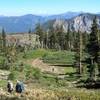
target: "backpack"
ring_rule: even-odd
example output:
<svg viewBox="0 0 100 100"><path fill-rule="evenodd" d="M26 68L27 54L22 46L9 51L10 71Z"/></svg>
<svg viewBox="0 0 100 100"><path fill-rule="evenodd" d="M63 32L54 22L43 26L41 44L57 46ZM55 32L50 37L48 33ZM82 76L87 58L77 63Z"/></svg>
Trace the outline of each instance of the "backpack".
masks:
<svg viewBox="0 0 100 100"><path fill-rule="evenodd" d="M17 92L21 93L22 91L21 84L17 84L16 87L16 92Z"/></svg>
<svg viewBox="0 0 100 100"><path fill-rule="evenodd" d="M21 81L21 88L23 92L24 90L24 85Z"/></svg>

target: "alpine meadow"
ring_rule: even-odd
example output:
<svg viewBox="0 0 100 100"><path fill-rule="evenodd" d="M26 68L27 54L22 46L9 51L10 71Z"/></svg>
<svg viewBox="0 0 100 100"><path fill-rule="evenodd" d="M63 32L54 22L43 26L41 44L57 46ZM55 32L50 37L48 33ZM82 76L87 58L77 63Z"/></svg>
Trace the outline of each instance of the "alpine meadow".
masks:
<svg viewBox="0 0 100 100"><path fill-rule="evenodd" d="M100 1L98 0L58 0L12 0L4 0L0 2L0 100L100 100L100 12L100 5L99 7Z"/></svg>

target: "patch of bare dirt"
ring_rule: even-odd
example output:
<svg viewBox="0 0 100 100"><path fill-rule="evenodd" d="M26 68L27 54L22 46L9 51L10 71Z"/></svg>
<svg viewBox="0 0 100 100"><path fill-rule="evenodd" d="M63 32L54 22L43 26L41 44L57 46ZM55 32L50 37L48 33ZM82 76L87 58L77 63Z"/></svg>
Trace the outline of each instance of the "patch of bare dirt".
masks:
<svg viewBox="0 0 100 100"><path fill-rule="evenodd" d="M38 58L36 59L32 59L34 60L29 61L32 66L36 68L38 68L43 72L51 73L58 74L64 74L65 70L64 72L64 68L56 66L53 66L49 64L42 62L44 61Z"/></svg>

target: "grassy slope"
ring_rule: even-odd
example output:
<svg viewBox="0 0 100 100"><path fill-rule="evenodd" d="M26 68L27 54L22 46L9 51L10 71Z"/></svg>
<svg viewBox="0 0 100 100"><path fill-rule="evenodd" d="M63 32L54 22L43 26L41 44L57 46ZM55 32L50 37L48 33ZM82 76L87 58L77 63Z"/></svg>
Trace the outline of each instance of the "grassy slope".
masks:
<svg viewBox="0 0 100 100"><path fill-rule="evenodd" d="M98 90L92 90L78 89L74 89L74 87L73 86L69 88L70 84L71 86L70 81L68 84L67 82L71 80L73 80L74 79L67 80L69 79L63 80L58 80L58 82L55 81L57 81L53 75L49 75L47 76L46 74L40 73L41 77L39 76L40 77L39 80L34 83L32 83L32 86L34 86L34 88L33 92L29 90L29 92L26 91L26 94L23 94L23 97L25 97L25 96L30 98L30 100L33 100L33 98L38 100L100 100L100 91ZM54 51L41 49L39 50L29 51L26 53L26 57L23 59L21 58L23 57L19 57L19 60L23 61L24 59L24 61L26 60L40 58L44 60L44 62L48 62L52 64L70 64L70 63L72 64L74 60L73 61L73 57L74 53L67 51ZM38 73L37 72L35 69L33 72L30 68L30 66L25 66L25 69L24 69L30 76L31 78L31 72L30 74L31 70L33 75L35 72ZM70 73L75 72L75 71L76 70L71 67L67 67L65 71L70 74ZM6 85L6 81L1 80L0 83L0 87L2 87L4 86L4 89ZM23 76L25 72L18 72L17 77L18 79L18 75L20 77L25 77ZM10 98L10 99L1 99L4 100L11 100L11 99L10 97L7 98ZM42 89L44 86L46 90ZM22 98L18 99L16 100L22 100ZM37 88L38 87L41 89L37 90ZM22 55L24 54L20 55L19 56L24 56ZM35 75L36 76L38 74L36 74ZM4 96L5 98L6 98L6 96ZM15 100L13 98L12 100ZM17 95L16 98L18 97ZM34 80L33 78L32 80ZM51 77L48 77L49 76ZM65 90L62 90L63 89Z"/></svg>
<svg viewBox="0 0 100 100"><path fill-rule="evenodd" d="M26 58L22 58L23 54L24 55L23 53L19 54L18 61L16 65L16 68L14 72L13 70L14 77L12 77L13 75L10 77L12 78L21 80L25 80L26 75L24 74L28 74L28 78L29 77L33 76L34 70L35 69L31 70L31 66L27 67L29 65L25 65L21 66L21 63L24 61L33 59L40 58L44 60L44 62L48 63L49 61L49 63L54 64L68 64L65 62L69 62L73 63L73 55L75 54L68 51L57 51L51 50L37 49L39 50L34 50L26 52L25 57ZM56 81L55 76L50 74L49 75L43 74L42 73L43 77L38 79L41 79L39 80L41 84L42 82L44 86L44 84L47 85L51 85L51 87L53 83L55 87L57 85L55 81ZM64 67L66 75L68 73L74 73L75 71L75 69L71 67ZM60 80L61 84L66 84L66 82L62 80L61 81ZM20 70L24 70L23 69L25 70L20 74ZM48 62L46 62L47 60ZM32 76L31 74L32 72ZM37 75L36 73L35 75ZM39 77L39 75L37 76Z"/></svg>
<svg viewBox="0 0 100 100"><path fill-rule="evenodd" d="M28 51L26 54L26 59L33 59L38 58L42 58L44 62L54 64L73 64L74 60L74 52L66 51L57 51L51 50L37 49L39 50Z"/></svg>

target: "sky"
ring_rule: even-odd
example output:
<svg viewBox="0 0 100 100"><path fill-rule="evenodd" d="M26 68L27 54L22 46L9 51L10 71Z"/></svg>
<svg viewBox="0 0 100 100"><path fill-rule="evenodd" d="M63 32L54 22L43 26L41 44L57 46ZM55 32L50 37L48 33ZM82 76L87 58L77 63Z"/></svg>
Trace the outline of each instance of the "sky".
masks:
<svg viewBox="0 0 100 100"><path fill-rule="evenodd" d="M63 13L68 12L81 12L79 11L85 12L96 13L100 12L100 0L0 0L0 15L11 16L18 16L28 14L43 15L50 15Z"/></svg>

